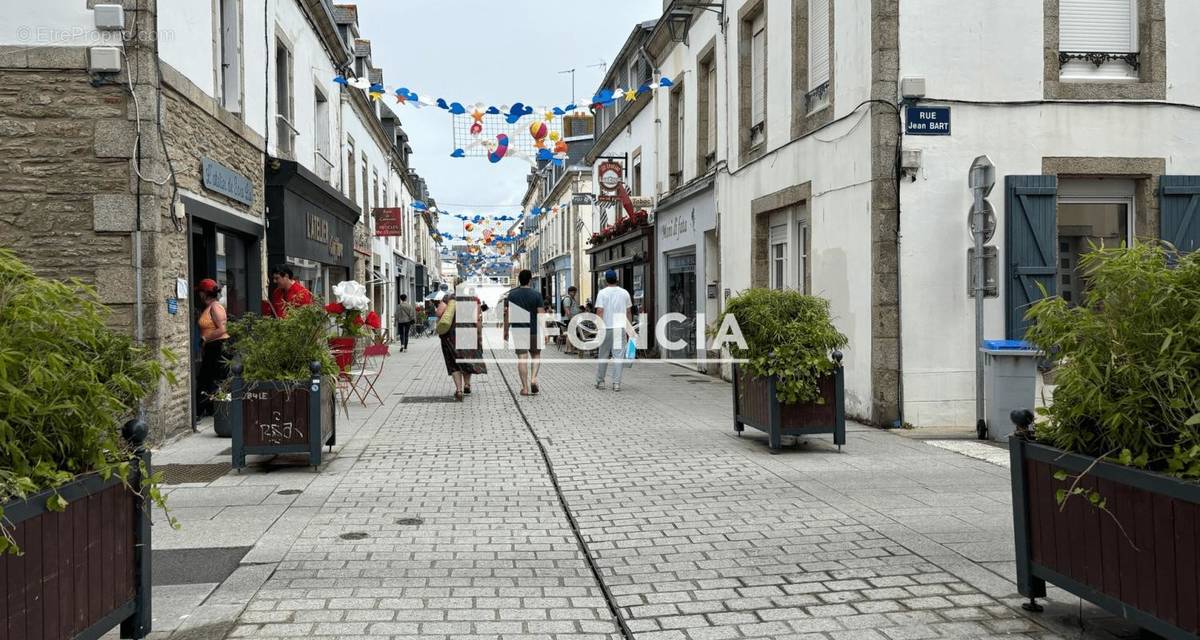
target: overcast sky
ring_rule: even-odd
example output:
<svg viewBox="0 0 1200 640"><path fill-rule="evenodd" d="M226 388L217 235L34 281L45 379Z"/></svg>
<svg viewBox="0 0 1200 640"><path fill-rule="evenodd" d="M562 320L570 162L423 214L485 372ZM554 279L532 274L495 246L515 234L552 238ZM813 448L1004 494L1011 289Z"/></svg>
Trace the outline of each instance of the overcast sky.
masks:
<svg viewBox="0 0 1200 640"><path fill-rule="evenodd" d="M464 103L507 104L520 101L533 106L562 104L571 99L571 75L558 72L575 67L575 96L587 99L595 93L603 74L602 62L610 63L637 23L659 17L663 0L603 0L581 3L550 0L357 0L361 36L372 41L373 64L383 69L386 89L403 86L420 94ZM494 207L520 203L530 165L520 158L507 158L494 165L481 157L450 158L454 146L450 115L435 107L417 108L395 104L390 96L386 97L400 119L413 147L412 165L425 180L442 211L481 213L515 213L520 207ZM442 230L461 234L461 221L442 218Z"/></svg>

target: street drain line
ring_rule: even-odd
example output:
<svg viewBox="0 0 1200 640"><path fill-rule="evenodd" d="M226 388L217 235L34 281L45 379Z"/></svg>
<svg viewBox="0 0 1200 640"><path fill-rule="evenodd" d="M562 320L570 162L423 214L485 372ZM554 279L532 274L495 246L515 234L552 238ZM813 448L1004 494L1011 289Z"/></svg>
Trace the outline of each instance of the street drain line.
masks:
<svg viewBox="0 0 1200 640"><path fill-rule="evenodd" d="M634 640L634 636L620 613L614 597L605 582L562 491L556 472L541 438L537 434L519 402L518 397L502 367L497 366L505 385L511 396L523 423L537 446L552 483L559 503L566 516L572 532L590 570L601 590L604 599L625 640ZM490 349L493 360L497 359L494 350Z"/></svg>

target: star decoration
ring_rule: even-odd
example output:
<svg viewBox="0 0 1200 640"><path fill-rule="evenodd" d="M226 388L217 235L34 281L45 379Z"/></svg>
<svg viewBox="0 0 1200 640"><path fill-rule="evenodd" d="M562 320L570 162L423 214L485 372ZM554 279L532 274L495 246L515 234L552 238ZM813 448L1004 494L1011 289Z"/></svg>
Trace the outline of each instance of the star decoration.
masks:
<svg viewBox="0 0 1200 640"><path fill-rule="evenodd" d="M552 122L555 117L554 111L546 111L544 114L544 120L547 122Z"/></svg>
<svg viewBox="0 0 1200 640"><path fill-rule="evenodd" d="M407 102L407 98L403 95L399 94L396 94L395 97L396 103L400 104L404 104Z"/></svg>
<svg viewBox="0 0 1200 640"><path fill-rule="evenodd" d="M635 101L637 98L637 89L629 89L624 92L624 97L626 101L631 102Z"/></svg>
<svg viewBox="0 0 1200 640"><path fill-rule="evenodd" d="M485 112L477 108L471 114L472 119L473 117L474 122L482 124Z"/></svg>

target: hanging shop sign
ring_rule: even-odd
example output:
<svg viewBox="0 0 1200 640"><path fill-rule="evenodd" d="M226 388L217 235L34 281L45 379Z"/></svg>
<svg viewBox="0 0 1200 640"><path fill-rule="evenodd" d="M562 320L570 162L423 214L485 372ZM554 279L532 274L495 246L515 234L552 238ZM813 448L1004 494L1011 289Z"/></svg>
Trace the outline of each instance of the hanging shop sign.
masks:
<svg viewBox="0 0 1200 640"><path fill-rule="evenodd" d="M202 158L202 185L207 189L231 198L248 206L254 203L254 189L251 180L239 173L209 158Z"/></svg>
<svg viewBox="0 0 1200 640"><path fill-rule="evenodd" d="M618 200L618 193L623 177L623 168L620 163L613 161L605 161L598 165L597 170L600 192L597 200L604 202L614 202Z"/></svg>
<svg viewBox="0 0 1200 640"><path fill-rule="evenodd" d="M373 214L375 218L375 235L379 237L393 237L402 235L403 219L403 208L393 207L386 208L377 208L373 209Z"/></svg>

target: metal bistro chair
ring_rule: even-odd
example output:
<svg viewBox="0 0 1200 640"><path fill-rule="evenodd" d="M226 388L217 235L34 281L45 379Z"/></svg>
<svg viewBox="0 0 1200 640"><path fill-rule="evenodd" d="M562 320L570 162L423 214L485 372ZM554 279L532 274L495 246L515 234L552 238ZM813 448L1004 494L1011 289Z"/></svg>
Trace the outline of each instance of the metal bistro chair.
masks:
<svg viewBox="0 0 1200 640"><path fill-rule="evenodd" d="M348 378L349 388L359 399L365 407L367 398L372 395L383 405L383 400L376 390L375 385L380 378L390 352L390 347L386 344L370 344L363 349L360 367L356 370L350 370Z"/></svg>

